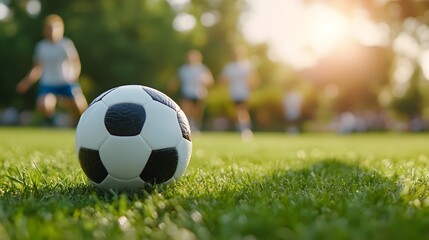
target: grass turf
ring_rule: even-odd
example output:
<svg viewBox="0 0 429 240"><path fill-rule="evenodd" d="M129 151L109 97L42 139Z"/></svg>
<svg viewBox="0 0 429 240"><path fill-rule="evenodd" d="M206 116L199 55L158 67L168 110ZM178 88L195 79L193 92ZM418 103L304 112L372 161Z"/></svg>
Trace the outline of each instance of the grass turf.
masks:
<svg viewBox="0 0 429 240"><path fill-rule="evenodd" d="M289 136L271 133L257 134L252 142L245 143L234 133L206 133L193 138L194 147L191 162L183 178L174 184L156 188L149 192L129 193L102 192L91 186L81 170L74 151L74 130L18 128L0 128L0 239L406 239L429 239L429 192L428 188L429 134L378 134L358 135L308 134L300 136Z"/></svg>

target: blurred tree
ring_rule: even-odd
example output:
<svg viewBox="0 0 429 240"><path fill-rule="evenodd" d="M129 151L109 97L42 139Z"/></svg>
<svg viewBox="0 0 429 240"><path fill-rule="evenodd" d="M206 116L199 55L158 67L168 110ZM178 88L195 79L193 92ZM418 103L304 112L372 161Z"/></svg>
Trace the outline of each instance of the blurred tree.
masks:
<svg viewBox="0 0 429 240"><path fill-rule="evenodd" d="M0 104L0 108L6 106L13 105L20 108L28 106L30 102L33 107L34 91L22 97L17 97L15 90L16 83L27 73L32 61L32 52L34 47L34 43L42 37L42 32L41 28L42 24L40 18L33 18L28 15L26 11L26 1L10 1L8 6L9 11L4 19L0 20ZM23 19L19 21L15 19Z"/></svg>
<svg viewBox="0 0 429 240"><path fill-rule="evenodd" d="M329 1L313 0L307 0L308 5L315 2L327 3L346 13L352 13L357 9L364 10L375 22L386 24L389 30L389 43L384 46L370 48L362 46L357 47L367 54L366 60L358 65L344 66L344 62L331 60L338 58L338 51L326 59L314 71L311 75L320 82L328 81L337 85L339 93L335 107L336 111L356 111L360 108L371 109L388 106L395 112L410 119L418 115L425 115L429 118L429 97L428 76L423 76L423 64L421 60L421 53L429 50L429 17L429 1L412 1L406 0L388 1L352 0L348 1L334 0ZM342 52L343 56L355 54L349 50ZM351 77L353 84L344 84L345 78L349 83ZM337 63L335 67L329 64L330 60ZM389 89L389 94L381 89ZM316 76L321 72L323 77ZM359 67L359 71L352 71ZM381 97L383 103L379 102Z"/></svg>
<svg viewBox="0 0 429 240"><path fill-rule="evenodd" d="M111 0L96 1L76 0L21 0L17 1L1 1L9 10L8 18L0 20L0 83L0 107L14 105L20 108L33 108L35 90L23 97L16 94L14 90L16 82L22 78L30 67L35 43L42 38L42 24L44 16L53 13L59 14L65 20L65 35L74 41L81 57L82 65L81 83L89 100L109 88L126 84L142 84L165 90L168 81L175 77L177 67L183 63L186 52L191 48L199 48L206 57L205 60L216 74L229 56L229 48L235 43L243 40L238 33L237 24L240 12L244 6L240 0L232 1L223 0L213 1L204 0L184 1L149 1L131 0L127 1ZM197 23L186 30L176 29L174 24L180 14L187 14ZM28 6L40 3L39 11ZM189 22L183 21L179 24L189 24Z"/></svg>
<svg viewBox="0 0 429 240"><path fill-rule="evenodd" d="M316 73L302 75L290 67L273 61L267 56L268 48L267 44L249 45L241 34L239 22L241 13L248 8L247 0L163 0L130 0L126 1L112 0L0 0L0 4L7 7L8 11L0 20L0 108L13 105L20 109L33 108L36 89L24 96L19 96L15 91L15 85L26 73L30 67L35 43L42 38L43 19L47 14L56 13L63 17L65 22L65 35L74 41L81 57L82 65L81 84L89 100L111 87L127 84L143 84L166 91L167 83L176 76L177 68L184 62L185 54L190 48L197 48L203 53L205 62L217 77L226 62L230 60L230 50L238 43L248 46L251 59L258 69L261 82L251 102L253 115L265 122L263 127L281 125L282 117L280 102L284 82L302 79L314 79L313 84L324 86L325 91L311 91L310 105L305 106L308 116L312 116L311 111L317 109L315 103L318 96L324 96L327 91L336 92L334 108L337 112L361 109L378 109L387 105L397 112L410 117L413 113L429 115L429 82L418 56L409 56L396 47L405 37L418 45L418 52L429 51L428 1L416 1L400 0L396 1L344 0L306 0L309 4L318 1L330 4L346 14L358 9L365 9L373 21L386 24L389 29L389 45L375 47L356 44L344 51L340 51L352 46L340 46L316 68ZM208 117L232 113L231 106L225 97L225 89L216 86L209 97ZM409 59L412 64L412 73L408 84L402 84L404 94L397 94L398 82L395 77L403 64L397 64L397 57ZM380 106L380 91L386 100ZM339 65L337 59L342 59ZM174 98L176 93L170 93Z"/></svg>

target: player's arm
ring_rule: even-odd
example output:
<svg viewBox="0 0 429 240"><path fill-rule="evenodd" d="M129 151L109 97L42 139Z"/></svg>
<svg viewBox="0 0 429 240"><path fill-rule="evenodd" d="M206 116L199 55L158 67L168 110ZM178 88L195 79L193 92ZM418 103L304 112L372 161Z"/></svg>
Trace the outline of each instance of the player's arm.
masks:
<svg viewBox="0 0 429 240"><path fill-rule="evenodd" d="M213 81L213 76L210 70L207 68L202 77L203 77L203 81L206 86L211 86L213 84L214 80Z"/></svg>
<svg viewBox="0 0 429 240"><path fill-rule="evenodd" d="M16 89L18 93L22 94L26 92L33 84L39 80L42 74L42 64L40 63L35 63L31 68L27 75L17 84Z"/></svg>
<svg viewBox="0 0 429 240"><path fill-rule="evenodd" d="M72 73L71 80L77 81L81 73L81 64L80 59L78 53L76 49L74 49L74 51L69 56L69 60L72 66L73 71Z"/></svg>
<svg viewBox="0 0 429 240"><path fill-rule="evenodd" d="M79 77L81 72L81 64L80 59L78 54L74 55L73 55L70 60L73 67L73 74L72 79L77 80L78 80Z"/></svg>
<svg viewBox="0 0 429 240"><path fill-rule="evenodd" d="M81 73L81 64L78 52L73 42L69 39L67 39L65 45L64 44L66 54L67 56L67 61L70 63L71 67L71 71L68 75L69 80L73 81L77 81Z"/></svg>

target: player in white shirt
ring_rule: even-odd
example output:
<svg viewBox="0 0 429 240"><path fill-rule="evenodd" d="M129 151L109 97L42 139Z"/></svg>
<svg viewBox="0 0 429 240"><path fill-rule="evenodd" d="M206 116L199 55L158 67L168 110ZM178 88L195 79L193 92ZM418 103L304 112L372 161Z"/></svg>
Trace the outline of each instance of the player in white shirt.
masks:
<svg viewBox="0 0 429 240"><path fill-rule="evenodd" d="M221 73L221 80L228 82L230 96L235 105L236 119L237 123L237 127L241 134L243 139L248 140L253 136L251 129L251 119L248 110L247 102L250 95L251 90L256 79L256 75L255 70L253 66L246 56L246 50L241 46L239 46L234 49L233 56L233 60L225 65Z"/></svg>
<svg viewBox="0 0 429 240"><path fill-rule="evenodd" d="M300 131L301 119L303 102L304 100L303 95L299 88L295 85L298 83L291 83L287 90L285 92L282 99L282 103L284 108L284 114L286 121L287 132L293 134L299 133Z"/></svg>
<svg viewBox="0 0 429 240"><path fill-rule="evenodd" d="M63 36L64 32L64 25L63 20L57 15L53 14L46 17L44 27L44 39L36 44L34 58L34 64L27 75L17 84L17 91L22 94L26 92L32 85L40 79L37 100L37 107L44 115L47 119L51 119L55 113L56 108L57 98L65 103L73 112L73 119L76 123L79 117L87 107L87 102L78 83L81 67L79 56L73 42L69 39Z"/></svg>
<svg viewBox="0 0 429 240"><path fill-rule="evenodd" d="M206 65L202 64L202 54L197 50L192 50L188 52L187 59L188 62L180 67L178 71L178 75L181 89L181 107L187 116L192 130L195 132L200 130L201 126L202 117L204 110L204 101L208 92L207 88L213 83L213 77L211 72Z"/></svg>

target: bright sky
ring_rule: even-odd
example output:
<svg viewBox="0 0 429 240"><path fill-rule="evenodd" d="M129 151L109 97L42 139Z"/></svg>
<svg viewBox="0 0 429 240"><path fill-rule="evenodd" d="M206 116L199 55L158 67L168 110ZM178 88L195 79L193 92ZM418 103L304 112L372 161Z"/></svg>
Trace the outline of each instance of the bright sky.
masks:
<svg viewBox="0 0 429 240"><path fill-rule="evenodd" d="M250 10L243 15L241 23L243 32L245 36L250 42L257 43L266 42L270 47L270 57L274 59L287 63L297 68L303 68L311 66L315 64L317 60L326 55L342 41L353 36L364 44L371 45L380 45L386 43L389 30L387 26L378 25L374 23L362 12L357 11L354 17L346 16L327 5L320 3L316 3L309 6L303 3L299 0L248 0L250 4Z"/></svg>

